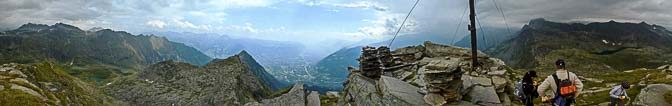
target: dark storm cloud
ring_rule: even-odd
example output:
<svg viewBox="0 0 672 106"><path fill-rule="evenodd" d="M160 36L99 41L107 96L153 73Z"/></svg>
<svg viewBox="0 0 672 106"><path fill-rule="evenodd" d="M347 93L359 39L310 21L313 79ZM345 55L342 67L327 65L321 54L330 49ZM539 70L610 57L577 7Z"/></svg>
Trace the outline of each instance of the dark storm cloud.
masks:
<svg viewBox="0 0 672 106"><path fill-rule="evenodd" d="M668 27L672 25L672 12L669 7L672 7L672 1L666 0L496 0L504 11L510 23L517 27L526 23L530 20L536 18L545 18L554 21L566 22L583 21L600 21L602 22L612 20L630 22L637 22L646 21L647 23L664 25ZM485 22L501 26L503 19L493 4L493 0L480 0L477 5L480 11L479 16Z"/></svg>

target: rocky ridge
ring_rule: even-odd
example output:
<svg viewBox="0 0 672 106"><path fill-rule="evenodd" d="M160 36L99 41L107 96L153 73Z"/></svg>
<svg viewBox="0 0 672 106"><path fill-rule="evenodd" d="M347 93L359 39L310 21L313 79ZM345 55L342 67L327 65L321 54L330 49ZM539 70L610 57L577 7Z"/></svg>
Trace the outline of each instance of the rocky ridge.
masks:
<svg viewBox="0 0 672 106"><path fill-rule="evenodd" d="M380 78L370 77L371 74L363 75L360 69L350 68L350 74L343 90L343 96L339 97L338 105L416 105L511 105L510 94L512 84L508 77L507 68L503 61L495 58L491 58L484 54L479 52L480 67L473 72L471 71L470 62L470 53L468 49L425 42L424 45L400 48L391 52L395 66L382 68ZM368 54L362 54L364 57Z"/></svg>
<svg viewBox="0 0 672 106"><path fill-rule="evenodd" d="M273 77L267 79L260 77L269 75L244 51L237 55L224 59L217 59L201 67L179 62L170 61L166 61L155 64L141 71L138 75L130 76L108 84L105 88L106 93L120 100L137 105L242 105L249 102L256 102L268 96L272 91L271 86L267 83L273 83Z"/></svg>

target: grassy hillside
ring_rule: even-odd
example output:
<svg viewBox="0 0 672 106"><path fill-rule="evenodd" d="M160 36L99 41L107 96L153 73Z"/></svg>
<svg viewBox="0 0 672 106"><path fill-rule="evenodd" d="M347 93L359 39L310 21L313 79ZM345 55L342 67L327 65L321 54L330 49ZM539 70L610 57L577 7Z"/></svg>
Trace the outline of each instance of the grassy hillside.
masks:
<svg viewBox="0 0 672 106"><path fill-rule="evenodd" d="M94 86L88 83L86 83L66 73L67 68L64 68L52 62L41 62L33 64L5 64L0 67L0 93L3 97L0 98L0 105L7 106L19 106L56 105L120 105L120 104L104 94Z"/></svg>

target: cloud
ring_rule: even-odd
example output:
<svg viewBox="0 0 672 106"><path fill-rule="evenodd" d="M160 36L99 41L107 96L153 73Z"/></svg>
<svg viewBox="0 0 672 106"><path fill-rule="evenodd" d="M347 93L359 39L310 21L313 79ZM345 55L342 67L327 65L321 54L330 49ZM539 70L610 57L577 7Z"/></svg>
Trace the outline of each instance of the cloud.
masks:
<svg viewBox="0 0 672 106"><path fill-rule="evenodd" d="M159 28L163 29L162 28L167 25L166 23L160 20L153 20L149 21L145 24L150 26L152 27Z"/></svg>
<svg viewBox="0 0 672 106"><path fill-rule="evenodd" d="M337 7L352 8L358 8L373 9L379 11L387 11L388 9L388 7L383 6L376 2L368 1L360 1L356 2L347 3L337 4L332 4L332 5Z"/></svg>
<svg viewBox="0 0 672 106"><path fill-rule="evenodd" d="M362 21L368 23L366 26L360 27L356 33L346 33L346 35L362 38L384 39L385 38L392 37L396 32L401 25L406 14L399 14L383 12L377 12L375 16L378 17L373 20L364 20ZM409 33L414 33L417 27L416 21L411 17L409 17L403 27L400 31L400 35L403 35Z"/></svg>
<svg viewBox="0 0 672 106"><path fill-rule="evenodd" d="M495 0L501 6L510 22L516 25L526 24L530 19L537 18L545 18L554 21L566 22L579 21L598 21L603 22L611 20L630 22L637 22L646 21L649 23L654 23L666 25L669 27L672 26L672 11L669 11L669 7L672 7L672 1L666 0ZM499 21L502 20L500 13L498 12L493 4L492 0L485 0L478 3L480 11L479 15L483 15L483 21L493 24L503 24Z"/></svg>

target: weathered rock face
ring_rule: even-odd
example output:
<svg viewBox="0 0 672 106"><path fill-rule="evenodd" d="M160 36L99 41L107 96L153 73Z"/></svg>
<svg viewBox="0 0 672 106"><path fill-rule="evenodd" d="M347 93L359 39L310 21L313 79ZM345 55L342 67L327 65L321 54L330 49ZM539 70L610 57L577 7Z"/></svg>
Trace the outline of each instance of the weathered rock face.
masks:
<svg viewBox="0 0 672 106"><path fill-rule="evenodd" d="M436 44L429 42L425 42L424 46L414 46L401 48L391 52L394 65L382 67L394 67L394 70L385 70L392 74L384 74L378 79L374 79L378 76L371 77L352 72L345 84L344 94L339 100L339 105L346 105L350 104L359 105L389 105L393 103L404 105L510 105L510 100L508 95L511 88L504 62L498 59L490 58L486 55L480 52L478 57L480 66L475 71L471 71L471 63L470 50L457 47ZM353 72L358 72L358 69L349 69ZM360 63L363 64L372 64L370 63ZM395 101L404 101L402 102L393 102Z"/></svg>
<svg viewBox="0 0 672 106"><path fill-rule="evenodd" d="M300 83L297 83L286 93L280 96L268 99L264 99L259 102L250 102L245 104L245 106L320 106L321 104L319 94L317 91L308 91L304 88L304 84Z"/></svg>
<svg viewBox="0 0 672 106"><path fill-rule="evenodd" d="M428 105L422 99L422 95L418 92L420 89L414 86L395 78L385 76L381 76L380 80L375 80L362 75L357 73L353 73L350 77L347 84L344 89L344 94L338 101L338 106L349 105L383 105L387 104L415 106L420 105Z"/></svg>
<svg viewBox="0 0 672 106"><path fill-rule="evenodd" d="M254 67L258 65L250 64L254 60L245 56L246 52L241 54L220 60L215 60L202 67L195 66L184 63L169 61L158 63L142 71L135 77L133 76L118 80L105 87L107 94L131 104L144 105L242 105L249 102L255 102L270 94L269 80L260 77L266 74L263 70L254 70L263 68Z"/></svg>
<svg viewBox="0 0 672 106"><path fill-rule="evenodd" d="M672 85L664 84L651 84L641 90L641 91L634 103L635 105L648 106L670 106L672 105L672 101L669 101L665 100L664 94L671 92L672 92Z"/></svg>

